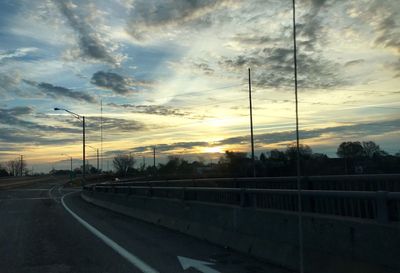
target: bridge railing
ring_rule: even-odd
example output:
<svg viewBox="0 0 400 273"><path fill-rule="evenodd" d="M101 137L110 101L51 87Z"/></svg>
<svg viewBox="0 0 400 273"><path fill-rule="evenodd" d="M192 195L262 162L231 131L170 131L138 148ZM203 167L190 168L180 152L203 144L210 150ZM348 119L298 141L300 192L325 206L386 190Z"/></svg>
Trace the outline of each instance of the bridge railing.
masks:
<svg viewBox="0 0 400 273"><path fill-rule="evenodd" d="M252 188L275 189L297 189L297 177L256 177L228 178L187 179L175 180L165 180L147 181L127 180L116 183L116 182L108 183L117 186L148 186L161 187L165 186L172 187L206 187L229 188ZM326 190L349 191L383 191L400 192L400 174L371 174L367 175L343 175L321 176L303 176L301 180L302 190Z"/></svg>
<svg viewBox="0 0 400 273"><path fill-rule="evenodd" d="M164 198L181 200L223 204L228 205L239 206L245 208L265 209L281 211L288 211L293 212L298 211L298 190L236 188L196 187L162 187L140 186L118 186L112 185L99 184L85 187L85 191L139 196L153 198ZM374 191L349 191L301 190L302 210L303 212L323 215L349 217L379 222L381 223L400 222L400 192Z"/></svg>

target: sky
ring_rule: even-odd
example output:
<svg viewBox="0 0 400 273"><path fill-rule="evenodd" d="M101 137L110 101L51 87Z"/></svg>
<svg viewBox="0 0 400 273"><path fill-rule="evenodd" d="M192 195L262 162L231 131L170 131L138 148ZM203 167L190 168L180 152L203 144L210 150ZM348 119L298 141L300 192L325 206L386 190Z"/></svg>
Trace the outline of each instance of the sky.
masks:
<svg viewBox="0 0 400 273"><path fill-rule="evenodd" d="M145 158L149 165L154 145L158 160L174 155L195 159L200 157L207 161L218 160L226 150L250 152L248 81L248 67L251 71L255 151L257 155L272 149L284 149L295 140L295 109L294 98L292 0L81 0L0 0L0 163L23 155L30 166L42 171L58 168L68 168L70 156L78 167L82 151L82 122L64 111L53 111L56 106L86 117L87 152L91 164L95 164L95 148L103 153L103 170L110 166L113 155L131 153L138 159ZM397 0L296 0L299 119L301 143L309 145L316 152L335 157L338 145L344 141L374 141L391 154L400 152L400 6ZM103 141L100 132L102 123Z"/></svg>

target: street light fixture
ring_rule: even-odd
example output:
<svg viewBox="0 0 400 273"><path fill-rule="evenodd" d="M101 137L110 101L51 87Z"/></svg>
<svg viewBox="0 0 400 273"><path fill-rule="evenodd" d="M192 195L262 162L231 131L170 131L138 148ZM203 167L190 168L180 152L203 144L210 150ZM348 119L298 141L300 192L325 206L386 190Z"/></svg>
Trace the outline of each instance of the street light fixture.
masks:
<svg viewBox="0 0 400 273"><path fill-rule="evenodd" d="M95 152L96 150L97 156L97 170L99 173L99 149L97 148L95 148L89 145L85 145L88 147L94 150Z"/></svg>
<svg viewBox="0 0 400 273"><path fill-rule="evenodd" d="M66 109L62 108L54 108L55 111L65 111L73 116L77 119L81 121L82 121L83 135L83 183L84 185L86 169L86 165L85 160L86 162L85 155L85 116L80 115Z"/></svg>

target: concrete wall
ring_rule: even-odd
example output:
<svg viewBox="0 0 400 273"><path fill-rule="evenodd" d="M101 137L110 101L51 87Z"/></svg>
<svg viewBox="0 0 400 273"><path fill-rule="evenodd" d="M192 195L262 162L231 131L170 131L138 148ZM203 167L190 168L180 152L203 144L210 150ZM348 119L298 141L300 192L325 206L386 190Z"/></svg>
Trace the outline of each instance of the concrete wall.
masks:
<svg viewBox="0 0 400 273"><path fill-rule="evenodd" d="M297 228L298 218L294 213L271 211L233 206L159 198L149 198L123 194L91 192L84 191L81 196L88 202L152 223L185 233L262 259L275 264L294 270L298 270L298 237ZM308 215L303 218L305 253L304 257L306 272L319 273L342 273L349 272L372 273L389 273L400 272L400 227L331 217L319 217Z"/></svg>

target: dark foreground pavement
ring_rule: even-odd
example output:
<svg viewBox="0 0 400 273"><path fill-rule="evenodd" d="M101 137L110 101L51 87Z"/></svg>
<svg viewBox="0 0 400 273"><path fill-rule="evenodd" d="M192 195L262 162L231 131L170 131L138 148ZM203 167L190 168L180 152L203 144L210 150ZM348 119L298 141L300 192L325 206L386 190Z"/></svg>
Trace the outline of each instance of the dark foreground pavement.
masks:
<svg viewBox="0 0 400 273"><path fill-rule="evenodd" d="M57 273L71 272L75 273L86 272L100 273L104 272L121 273L127 272L166 273L193 272L214 273L286 273L290 271L271 266L251 258L185 235L127 217L89 204L82 200L78 190L65 189L61 186L65 181L48 180L41 183L16 189L0 191L0 273L46 272Z"/></svg>

